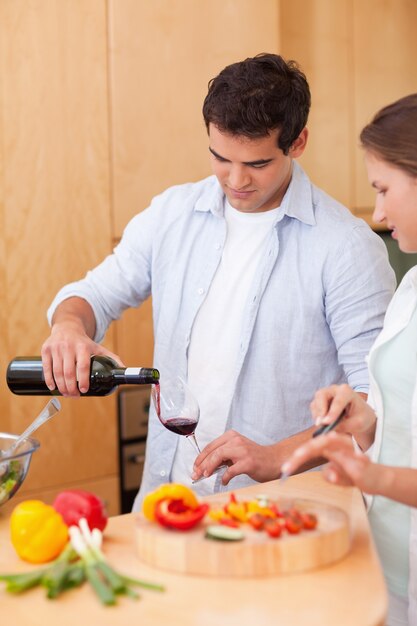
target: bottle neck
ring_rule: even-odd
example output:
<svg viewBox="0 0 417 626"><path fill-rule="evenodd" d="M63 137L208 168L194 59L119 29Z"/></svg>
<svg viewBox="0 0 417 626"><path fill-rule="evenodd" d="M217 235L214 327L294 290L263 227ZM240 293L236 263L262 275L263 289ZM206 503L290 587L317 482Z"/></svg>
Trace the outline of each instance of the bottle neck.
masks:
<svg viewBox="0 0 417 626"><path fill-rule="evenodd" d="M126 369L122 368L112 369L112 376L116 384L122 384L126 382ZM140 368L135 368L138 369Z"/></svg>
<svg viewBox="0 0 417 626"><path fill-rule="evenodd" d="M154 384L158 382L159 378L158 372L154 369L150 368L129 367L127 368L114 368L112 371L112 377L115 384Z"/></svg>

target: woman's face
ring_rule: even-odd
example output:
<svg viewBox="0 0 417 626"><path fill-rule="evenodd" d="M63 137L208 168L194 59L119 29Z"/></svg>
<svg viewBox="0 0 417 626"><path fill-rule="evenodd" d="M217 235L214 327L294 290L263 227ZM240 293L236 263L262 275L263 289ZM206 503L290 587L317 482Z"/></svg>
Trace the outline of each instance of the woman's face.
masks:
<svg viewBox="0 0 417 626"><path fill-rule="evenodd" d="M400 249L405 252L417 252L417 178L413 177L401 169L394 166L383 160L373 153L365 150L365 161L370 183L376 190L377 194L373 219L377 223L385 222L386 228L392 232L391 236L398 241Z"/></svg>

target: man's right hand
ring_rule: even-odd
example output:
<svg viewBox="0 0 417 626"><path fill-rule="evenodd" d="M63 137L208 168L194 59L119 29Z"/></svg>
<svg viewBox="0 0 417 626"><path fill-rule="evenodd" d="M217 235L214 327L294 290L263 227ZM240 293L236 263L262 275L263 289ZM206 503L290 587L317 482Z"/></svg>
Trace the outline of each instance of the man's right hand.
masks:
<svg viewBox="0 0 417 626"><path fill-rule="evenodd" d="M103 355L108 356L123 366L119 357L91 339L89 334L94 335L95 324L93 312L87 303L77 298L72 298L65 301L58 307L54 316L51 334L42 347L41 352L45 383L51 391L57 388L62 395L75 397L87 392L89 388L90 360L92 355ZM82 315L78 314L82 311Z"/></svg>

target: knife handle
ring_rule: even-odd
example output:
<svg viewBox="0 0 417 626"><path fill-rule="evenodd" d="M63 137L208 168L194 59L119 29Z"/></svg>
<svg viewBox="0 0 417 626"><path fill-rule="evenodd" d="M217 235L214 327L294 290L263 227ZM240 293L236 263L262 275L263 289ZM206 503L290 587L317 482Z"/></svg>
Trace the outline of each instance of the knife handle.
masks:
<svg viewBox="0 0 417 626"><path fill-rule="evenodd" d="M312 436L313 438L323 434L326 434L335 428L345 416L346 414L346 410L344 409L340 415L332 422L328 424L325 424L321 426L316 430L313 432Z"/></svg>

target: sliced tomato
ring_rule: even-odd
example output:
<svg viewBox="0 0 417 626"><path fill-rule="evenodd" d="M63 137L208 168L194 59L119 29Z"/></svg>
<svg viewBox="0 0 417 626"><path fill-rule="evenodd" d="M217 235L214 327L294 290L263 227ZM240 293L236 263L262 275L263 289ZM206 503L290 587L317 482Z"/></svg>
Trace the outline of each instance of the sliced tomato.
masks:
<svg viewBox="0 0 417 626"><path fill-rule="evenodd" d="M240 527L240 523L236 520L226 516L225 516L218 519L217 522L222 525L225 526L233 528L238 528Z"/></svg>

